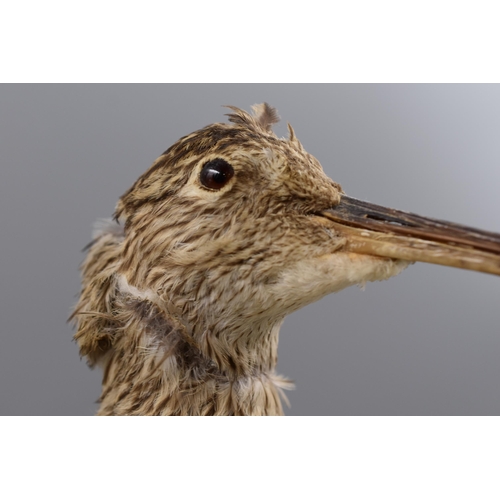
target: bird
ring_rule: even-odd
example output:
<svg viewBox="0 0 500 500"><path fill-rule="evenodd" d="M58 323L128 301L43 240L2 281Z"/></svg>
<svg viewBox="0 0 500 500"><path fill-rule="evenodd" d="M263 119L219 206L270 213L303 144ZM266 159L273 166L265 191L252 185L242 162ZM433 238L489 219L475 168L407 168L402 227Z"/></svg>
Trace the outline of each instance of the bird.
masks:
<svg viewBox="0 0 500 500"><path fill-rule="evenodd" d="M251 113L229 105L228 123L214 123L181 138L156 159L150 168L119 198L113 218L98 224L81 267L82 281L79 297L70 319L77 326L74 338L90 367L101 367L103 375L98 415L182 415L205 416L282 415L287 398L284 391L293 388L293 383L276 372L279 331L285 316L331 293L348 287L395 277L411 263L420 261L500 275L500 234L433 219L368 203L346 195L339 184L327 177L319 161L305 150L289 123L287 137L280 138L271 129L279 120L278 111L267 103L253 105Z"/></svg>

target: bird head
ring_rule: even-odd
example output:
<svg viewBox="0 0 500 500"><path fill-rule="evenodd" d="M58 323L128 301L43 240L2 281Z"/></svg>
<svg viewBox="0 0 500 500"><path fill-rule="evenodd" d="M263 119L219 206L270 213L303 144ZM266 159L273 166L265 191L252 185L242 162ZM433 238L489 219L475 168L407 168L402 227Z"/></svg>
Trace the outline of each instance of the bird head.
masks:
<svg viewBox="0 0 500 500"><path fill-rule="evenodd" d="M276 111L267 104L254 106L254 116L235 108L229 116L230 124L213 124L183 138L167 150L119 201L115 216L124 221L125 239L121 268L122 284L153 296L196 337L204 331L225 331L234 336L255 334L281 322L285 315L327 294L355 283L391 277L405 267L407 262L368 256L361 257L342 251L347 239L329 223L322 214L339 203L343 194L341 187L326 176L318 160L305 151L290 126L288 139L279 139L270 128L278 119Z"/></svg>

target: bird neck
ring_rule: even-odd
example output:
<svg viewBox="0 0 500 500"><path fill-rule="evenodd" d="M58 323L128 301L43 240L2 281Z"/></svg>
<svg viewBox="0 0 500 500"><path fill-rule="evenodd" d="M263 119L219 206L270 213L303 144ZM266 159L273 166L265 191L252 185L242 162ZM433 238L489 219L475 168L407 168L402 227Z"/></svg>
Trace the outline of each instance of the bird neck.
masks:
<svg viewBox="0 0 500 500"><path fill-rule="evenodd" d="M283 390L293 388L290 382L276 374L278 336L281 321L257 324L247 331L243 329L221 330L211 328L209 324L191 326L168 311L152 297L137 294L131 287L117 295L114 302L114 324L116 328L114 346L101 360L104 372L99 415L282 415L281 397L286 401Z"/></svg>

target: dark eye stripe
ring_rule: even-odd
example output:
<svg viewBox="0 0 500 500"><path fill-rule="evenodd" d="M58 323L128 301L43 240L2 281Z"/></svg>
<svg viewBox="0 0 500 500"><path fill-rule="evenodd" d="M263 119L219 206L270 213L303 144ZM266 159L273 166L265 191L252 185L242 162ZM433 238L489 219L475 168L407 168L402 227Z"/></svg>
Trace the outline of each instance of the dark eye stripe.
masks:
<svg viewBox="0 0 500 500"><path fill-rule="evenodd" d="M219 190L234 176L234 169L228 162L220 158L217 158L206 163L203 167L200 174L200 182L205 187L212 190Z"/></svg>

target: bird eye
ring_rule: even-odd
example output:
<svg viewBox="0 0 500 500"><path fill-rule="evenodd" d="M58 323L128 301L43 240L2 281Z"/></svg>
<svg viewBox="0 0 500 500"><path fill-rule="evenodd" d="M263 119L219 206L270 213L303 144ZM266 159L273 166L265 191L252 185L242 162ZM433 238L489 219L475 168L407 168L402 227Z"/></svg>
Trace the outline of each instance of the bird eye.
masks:
<svg viewBox="0 0 500 500"><path fill-rule="evenodd" d="M205 187L214 190L219 190L234 176L234 168L226 161L220 158L217 158L206 163L201 170L200 177L201 184Z"/></svg>

